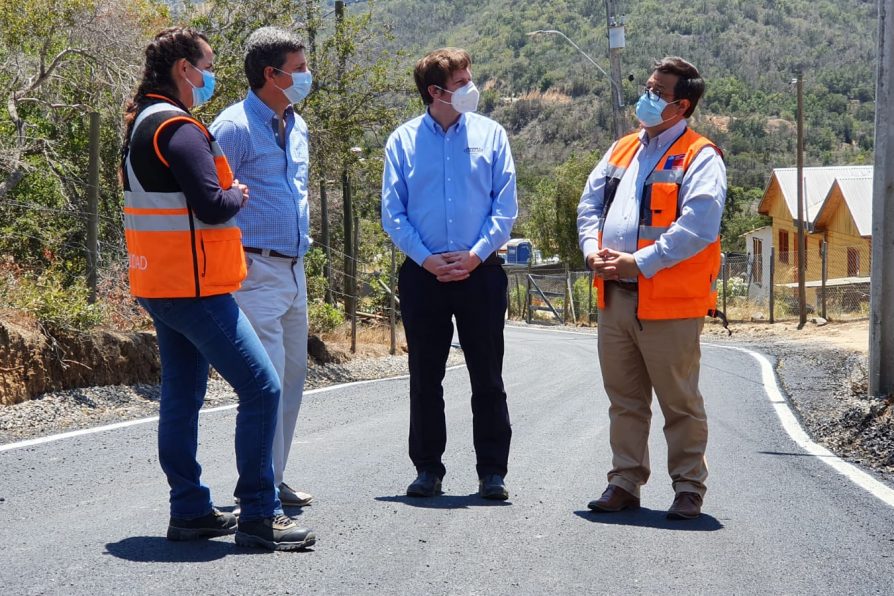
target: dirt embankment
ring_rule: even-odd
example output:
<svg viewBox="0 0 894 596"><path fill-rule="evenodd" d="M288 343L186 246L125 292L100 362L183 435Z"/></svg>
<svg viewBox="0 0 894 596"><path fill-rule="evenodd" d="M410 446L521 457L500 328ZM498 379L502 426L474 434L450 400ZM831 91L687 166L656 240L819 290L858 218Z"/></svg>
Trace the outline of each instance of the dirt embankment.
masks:
<svg viewBox="0 0 894 596"><path fill-rule="evenodd" d="M128 385L140 383L158 383L160 379L160 366L155 335L147 332L124 333L108 331L96 331L88 333L70 333L62 332L47 334L20 326L8 321L0 321L0 404L9 405L26 401L46 392L100 385Z"/></svg>

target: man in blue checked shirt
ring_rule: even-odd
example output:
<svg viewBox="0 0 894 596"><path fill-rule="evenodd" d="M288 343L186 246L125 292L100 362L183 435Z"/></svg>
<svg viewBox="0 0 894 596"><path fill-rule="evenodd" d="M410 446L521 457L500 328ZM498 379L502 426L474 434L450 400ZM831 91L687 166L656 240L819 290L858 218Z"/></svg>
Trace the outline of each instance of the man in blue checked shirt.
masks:
<svg viewBox="0 0 894 596"><path fill-rule="evenodd" d="M386 145L382 197L382 225L399 249L408 256L400 269L399 282L402 317L408 344L410 375L410 419L409 454L418 474L407 490L408 496L431 497L441 493L441 482L446 470L442 461L446 438L442 382L454 329L451 318L455 319L472 386L473 435L481 497L502 500L509 498L505 483L511 434L511 429L502 376L504 315L507 305L507 278L495 253L508 239L517 214L515 170L505 130L498 123L475 113L480 94L472 81L470 55L462 49L447 48L433 51L415 64L414 79L427 110L424 114L405 123L392 133Z"/></svg>
<svg viewBox="0 0 894 596"><path fill-rule="evenodd" d="M241 231L249 275L234 296L256 331L277 370L282 386L282 396L273 447L273 462L275 481L283 506L301 507L309 504L313 497L290 487L283 479L294 434L306 377L308 324L306 283L303 257L310 247L308 196L308 132L306 123L294 110L293 105L303 100L311 88L311 74L308 70L304 44L294 34L272 27L264 27L254 32L246 42L245 71L250 87L246 99L225 109L210 127L227 157L235 176L250 188L250 199L236 218Z"/></svg>

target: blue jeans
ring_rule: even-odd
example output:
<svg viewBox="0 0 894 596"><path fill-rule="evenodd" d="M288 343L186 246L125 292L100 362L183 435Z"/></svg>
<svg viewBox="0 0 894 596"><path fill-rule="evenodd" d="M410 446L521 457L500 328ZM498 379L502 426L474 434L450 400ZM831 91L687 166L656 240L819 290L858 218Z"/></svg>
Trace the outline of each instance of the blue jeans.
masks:
<svg viewBox="0 0 894 596"><path fill-rule="evenodd" d="M201 468L196 459L198 440L198 415L205 398L210 363L233 388L238 396L235 438L236 465L239 476L234 494L240 500L241 510L240 519L247 521L268 517L283 512L273 480L272 447L281 386L277 373L252 327L230 294L199 298L157 299L139 298L138 302L148 311L154 321L161 359L162 373L160 416L158 431L159 460L170 486L170 510L173 517L191 519L208 514L213 509L209 489L200 482Z"/></svg>

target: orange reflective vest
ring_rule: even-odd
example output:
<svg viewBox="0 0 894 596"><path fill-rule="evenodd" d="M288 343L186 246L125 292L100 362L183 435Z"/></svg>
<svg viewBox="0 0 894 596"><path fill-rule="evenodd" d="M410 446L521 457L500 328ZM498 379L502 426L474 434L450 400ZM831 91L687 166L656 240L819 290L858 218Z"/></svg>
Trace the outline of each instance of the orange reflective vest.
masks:
<svg viewBox="0 0 894 596"><path fill-rule="evenodd" d="M641 273L638 277L638 299L637 318L645 320L692 318L716 315L716 283L721 265L720 239L719 234L712 243L695 255L657 273L651 278L645 278ZM679 191L685 174L696 155L707 147L713 147L722 157L722 152L708 139L688 128L668 149L644 183L637 248L641 249L654 244L678 218L681 210ZM607 166L603 211L598 239L602 247L602 227L620 181L640 146L639 132L622 137L614 147ZM597 277L594 284L598 289L598 300L600 309L606 306L603 280Z"/></svg>
<svg viewBox="0 0 894 596"><path fill-rule="evenodd" d="M232 219L222 224L207 224L195 217L158 147L159 134L166 127L176 122L188 122L198 127L208 139L216 166L220 188L229 189L233 182L233 174L221 149L204 125L162 96L150 96L162 100L143 109L134 122L129 151L124 160L123 171L125 195L124 222L129 264L130 289L133 296L149 298L177 298L210 296L233 292L239 288L247 272L239 228Z"/></svg>

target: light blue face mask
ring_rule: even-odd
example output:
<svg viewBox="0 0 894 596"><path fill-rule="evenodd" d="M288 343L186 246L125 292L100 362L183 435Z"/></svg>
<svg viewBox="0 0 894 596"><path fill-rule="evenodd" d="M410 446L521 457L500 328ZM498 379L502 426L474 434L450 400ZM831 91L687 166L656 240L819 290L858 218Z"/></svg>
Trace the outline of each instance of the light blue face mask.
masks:
<svg viewBox="0 0 894 596"><path fill-rule="evenodd" d="M310 91L312 86L312 76L311 71L287 73L279 69L274 69L285 74L290 74L292 81L292 85L284 89L278 87L284 94L291 104L295 104L306 98Z"/></svg>
<svg viewBox="0 0 894 596"><path fill-rule="evenodd" d="M216 82L216 78L213 72L202 70L191 64L189 65L202 74L203 84L202 88L194 86L187 78L187 82L193 87L193 107L196 107L210 100L213 95Z"/></svg>
<svg viewBox="0 0 894 596"><path fill-rule="evenodd" d="M662 117L663 112L667 106L675 102L668 102L663 99L657 94L647 89L638 100L635 112L637 118L645 128L661 125L664 121Z"/></svg>

